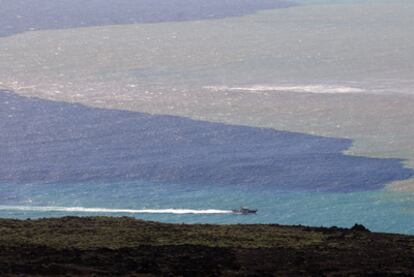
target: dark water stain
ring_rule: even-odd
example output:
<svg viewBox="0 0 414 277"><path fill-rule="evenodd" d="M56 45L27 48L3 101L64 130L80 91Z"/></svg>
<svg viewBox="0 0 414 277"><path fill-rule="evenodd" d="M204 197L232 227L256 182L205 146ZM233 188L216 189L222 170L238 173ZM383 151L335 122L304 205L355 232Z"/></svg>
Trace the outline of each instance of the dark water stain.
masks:
<svg viewBox="0 0 414 277"><path fill-rule="evenodd" d="M144 180L154 182L203 185L236 185L267 186L288 191L298 190L343 192L381 189L389 182L414 177L414 172L403 167L400 160L349 156L341 153L352 145L352 140L332 138L260 128L237 126L199 121L173 116L152 115L143 113L91 108L77 104L62 103L24 97L2 91L0 98L0 182L29 183Z"/></svg>
<svg viewBox="0 0 414 277"><path fill-rule="evenodd" d="M151 23L181 21L212 19L240 16L254 13L260 10L290 7L294 4L286 0L0 0L0 36L7 36L22 32L33 30L60 29L93 26L114 25L141 23Z"/></svg>

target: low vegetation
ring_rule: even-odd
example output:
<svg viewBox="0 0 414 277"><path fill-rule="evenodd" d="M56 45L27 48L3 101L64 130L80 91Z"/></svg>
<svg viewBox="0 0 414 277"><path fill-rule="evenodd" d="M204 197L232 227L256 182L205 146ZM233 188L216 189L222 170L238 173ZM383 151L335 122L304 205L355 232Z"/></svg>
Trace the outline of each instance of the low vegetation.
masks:
<svg viewBox="0 0 414 277"><path fill-rule="evenodd" d="M185 225L150 222L124 217L119 218L101 217L65 217L52 219L22 220L0 219L0 275L87 275L185 275L189 276L204 275L252 275L263 276L267 274L292 275L325 275L330 276L360 274L370 275L383 274L404 276L414 275L414 237L401 235L372 233L359 224L350 229L333 228L315 228L300 226L262 225Z"/></svg>

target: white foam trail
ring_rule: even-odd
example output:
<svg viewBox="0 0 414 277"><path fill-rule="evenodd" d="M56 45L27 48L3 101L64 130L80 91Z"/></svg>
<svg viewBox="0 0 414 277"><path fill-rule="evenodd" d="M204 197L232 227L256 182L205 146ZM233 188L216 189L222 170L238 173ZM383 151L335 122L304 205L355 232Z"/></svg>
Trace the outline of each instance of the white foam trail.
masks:
<svg viewBox="0 0 414 277"><path fill-rule="evenodd" d="M157 214L230 214L233 212L230 210L226 210L208 209L204 210L186 209L118 209L96 208L72 207L41 206L20 206L4 205L0 205L0 210L17 211L27 211L50 212L69 212L92 213L121 213L140 214L144 213Z"/></svg>
<svg viewBox="0 0 414 277"><path fill-rule="evenodd" d="M362 93L367 91L360 88L343 86L335 85L307 85L285 86L261 85L254 85L252 86L241 86L237 87L221 86L209 86L203 87L213 91L234 91L257 92L292 92L307 93L330 94L355 93Z"/></svg>

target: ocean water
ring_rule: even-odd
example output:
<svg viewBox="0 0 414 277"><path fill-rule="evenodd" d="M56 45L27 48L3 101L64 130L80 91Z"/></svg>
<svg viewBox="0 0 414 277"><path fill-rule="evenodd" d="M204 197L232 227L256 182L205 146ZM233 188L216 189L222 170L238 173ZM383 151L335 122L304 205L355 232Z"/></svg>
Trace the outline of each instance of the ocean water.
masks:
<svg viewBox="0 0 414 277"><path fill-rule="evenodd" d="M401 160L350 156L342 153L353 144L351 140L316 136L265 129L205 122L176 117L86 107L78 104L62 103L19 96L9 92L1 92L0 97L0 117L1 121L0 150L0 216L18 218L72 215L128 215L146 219L172 222L203 223L273 223L348 226L354 222L362 222L377 231L410 232L410 210L406 211L406 202L396 201L397 197L384 192L385 184L414 177L414 171L403 167ZM235 216L230 210L245 205L260 209L257 216ZM392 222L384 224L385 218L394 218Z"/></svg>
<svg viewBox="0 0 414 277"><path fill-rule="evenodd" d="M404 167L401 160L352 156L342 153L352 145L351 140L308 135L263 128L256 128L193 120L181 117L154 115L133 112L86 107L78 104L62 103L25 97L5 92L0 94L1 117L0 154L0 180L16 184L57 182L64 183L91 181L119 181L142 180L167 184L174 183L208 187L212 185L231 186L246 185L259 188L275 188L281 191L301 191L348 192L381 189L389 182L408 179L414 175L414 171Z"/></svg>
<svg viewBox="0 0 414 277"><path fill-rule="evenodd" d="M62 0L58 1L50 0L1 0L0 4L2 8L0 12L0 37L23 32L38 30L61 29L81 27L146 23L172 22L211 19L239 16L254 13L261 10L281 8L286 8L294 5L293 1L281 0L258 0L254 1L244 0L219 0L199 1L177 0L103 0Z"/></svg>
<svg viewBox="0 0 414 277"><path fill-rule="evenodd" d="M0 217L30 218L72 215L113 215L182 223L266 223L297 224L350 227L357 221L376 231L414 234L412 221L414 209L414 148L411 141L414 136L414 67L414 5L410 1L324 0L282 1L203 1L199 0L103 1L0 0L0 90L0 144ZM252 216L233 215L230 211L242 205L257 208L259 214Z"/></svg>
<svg viewBox="0 0 414 277"><path fill-rule="evenodd" d="M0 217L27 219L28 218L55 217L71 215L82 216L102 215L113 216L130 216L142 219L176 223L198 223L241 224L256 223L298 224L314 226L333 226L350 227L355 223L361 223L372 230L380 232L414 233L412 222L414 210L413 200L414 194L401 193L379 190L372 192L336 193L282 192L273 189L242 185L237 187L212 185L207 187L141 182L124 182L120 183L92 183L52 184L0 185L3 196L0 207ZM247 216L230 214L229 211L241 205L259 209L257 214Z"/></svg>

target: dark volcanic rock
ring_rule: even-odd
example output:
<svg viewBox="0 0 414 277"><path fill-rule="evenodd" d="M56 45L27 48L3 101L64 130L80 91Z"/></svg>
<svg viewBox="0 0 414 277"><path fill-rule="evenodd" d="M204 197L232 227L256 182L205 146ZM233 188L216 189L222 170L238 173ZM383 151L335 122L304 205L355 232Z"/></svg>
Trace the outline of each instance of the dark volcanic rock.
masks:
<svg viewBox="0 0 414 277"><path fill-rule="evenodd" d="M369 232L371 231L364 226L360 224L357 224L357 223L350 229L353 231L368 232Z"/></svg>
<svg viewBox="0 0 414 277"><path fill-rule="evenodd" d="M0 220L0 275L39 275L43 276L56 275L78 276L83 275L111 276L115 275L184 276L348 276L414 276L414 237L398 235L363 232L357 230L336 228L336 232L344 232L346 236L331 236L334 229L269 225L178 225L147 222L126 218L84 218L69 217L60 219L47 219L27 221L11 220Z"/></svg>

